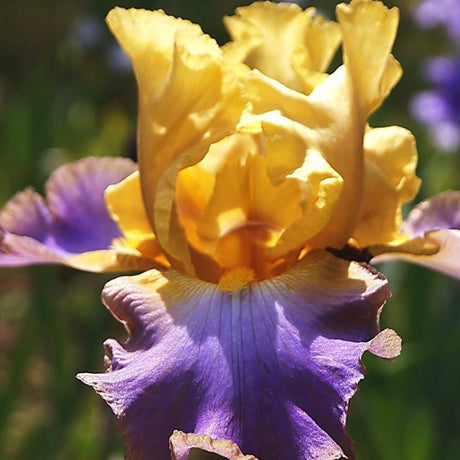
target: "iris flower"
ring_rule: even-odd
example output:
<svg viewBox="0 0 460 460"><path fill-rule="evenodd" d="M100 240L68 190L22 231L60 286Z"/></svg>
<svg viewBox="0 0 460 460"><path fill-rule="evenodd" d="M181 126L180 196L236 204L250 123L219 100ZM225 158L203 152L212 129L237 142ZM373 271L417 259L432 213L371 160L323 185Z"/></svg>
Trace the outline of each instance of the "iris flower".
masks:
<svg viewBox="0 0 460 460"><path fill-rule="evenodd" d="M109 27L132 60L139 89L138 165L124 159L91 158L60 167L48 181L45 200L31 189L18 193L0 213L1 243L0 263L5 266L50 262L93 271L139 270L140 274L115 278L102 289L103 302L128 331L127 342L105 341L106 373L77 376L97 391L115 412L128 459L186 459L195 447L232 459L334 459L354 457L354 446L345 429L349 401L363 376L362 354L366 351L390 360L400 353L400 339L392 329L379 330L379 314L390 293L385 277L367 263L372 260L400 257L431 266L459 278L460 193L448 192L418 206L403 222L400 205L415 198L420 183L415 174L417 156L413 134L399 126L371 128L366 120L378 108L402 75L400 65L391 53L398 22L398 10L370 0L357 0L336 6L337 22L325 20L311 8L303 11L295 4L260 2L236 10L236 15L224 19L233 41L221 48L195 24L155 11L115 8L106 17ZM340 44L344 63L330 74L326 72Z"/></svg>

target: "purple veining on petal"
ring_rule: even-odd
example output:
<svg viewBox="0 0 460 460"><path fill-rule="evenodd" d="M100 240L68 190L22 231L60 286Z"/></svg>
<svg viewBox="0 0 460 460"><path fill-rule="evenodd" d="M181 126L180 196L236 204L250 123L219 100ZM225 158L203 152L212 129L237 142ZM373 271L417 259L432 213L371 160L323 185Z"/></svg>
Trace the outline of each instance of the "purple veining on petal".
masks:
<svg viewBox="0 0 460 460"><path fill-rule="evenodd" d="M103 293L103 300L115 316L127 326L130 336L124 345L109 339L105 345L109 368L107 374L81 374L79 378L94 387L108 403L118 417L128 459L168 458L168 439L174 429L234 441L244 452L265 460L285 458L334 459L353 455L354 447L345 430L348 403L363 375L362 354L371 347L379 356L393 357L399 353L400 343L388 337L393 344L385 353L385 340L374 341L378 330L378 312L389 295L386 281L380 274L358 263L341 260L326 252L311 253L288 273L253 285L232 295L211 284L188 278L173 271L164 272L150 271L136 277L123 277L108 283Z"/></svg>
<svg viewBox="0 0 460 460"><path fill-rule="evenodd" d="M71 164L60 167L52 175L46 185L46 201L37 193L30 189L18 193L8 202L0 212L0 231L2 238L0 245L0 265L20 265L44 262L57 262L68 256L88 251L108 248L114 238L121 236L118 226L111 218L105 205L104 196L105 188L110 184L117 183L135 170L136 166L131 160L119 158L87 158Z"/></svg>
<svg viewBox="0 0 460 460"><path fill-rule="evenodd" d="M403 224L403 231L412 236L422 236L427 232L436 230L449 229L460 230L460 191L445 192L418 204L411 212Z"/></svg>

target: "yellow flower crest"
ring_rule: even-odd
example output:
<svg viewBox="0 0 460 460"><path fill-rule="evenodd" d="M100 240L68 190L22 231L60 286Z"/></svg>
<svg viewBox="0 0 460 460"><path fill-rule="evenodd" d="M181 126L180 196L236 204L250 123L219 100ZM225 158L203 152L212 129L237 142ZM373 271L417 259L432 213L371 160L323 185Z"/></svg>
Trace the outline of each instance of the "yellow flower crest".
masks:
<svg viewBox="0 0 460 460"><path fill-rule="evenodd" d="M132 60L139 89L138 171L122 182L106 189L108 209L123 231L125 247L159 263L204 280L227 286L266 279L286 271L312 250L330 247L338 249L351 242L359 247L388 244L400 240L401 204L413 198L417 190L415 142L410 132L400 127L372 128L367 125L368 116L378 108L401 76L401 68L391 53L398 22L398 9L387 9L382 3L369 0L357 0L337 6L337 23L320 18L313 9L301 10L297 5L260 2L238 9L235 16L224 19L233 41L221 48L195 24L168 16L162 12L116 8L106 18L111 29ZM330 73L326 72L340 43L343 50L343 64Z"/></svg>

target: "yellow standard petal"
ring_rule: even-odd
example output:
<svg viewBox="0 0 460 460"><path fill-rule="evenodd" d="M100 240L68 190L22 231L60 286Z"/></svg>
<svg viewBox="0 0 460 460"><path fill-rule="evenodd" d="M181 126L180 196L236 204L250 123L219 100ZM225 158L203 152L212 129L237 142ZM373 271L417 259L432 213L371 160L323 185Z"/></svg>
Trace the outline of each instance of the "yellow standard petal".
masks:
<svg viewBox="0 0 460 460"><path fill-rule="evenodd" d="M372 244L383 244L401 239L400 227L402 219L401 205L413 199L417 193L420 183L420 179L416 177L415 172L417 161L417 154L414 136L407 130L400 127L393 126L384 128L372 129L367 130L364 140L365 158L365 171L363 195L357 224L353 236L361 246L368 246Z"/></svg>
<svg viewBox="0 0 460 460"><path fill-rule="evenodd" d="M390 54L396 32L398 13L396 9L388 10L382 3L365 0L354 0L348 5L342 4L337 7L337 15L343 38L343 65L316 86L308 96L297 93L259 72L253 71L247 73L245 83L256 113L279 109L284 116L302 124L310 130L309 136L314 144L314 148L343 180L342 190L329 222L310 243L315 247L342 247L352 235L358 223L359 213L365 207L361 203L364 194L365 170L363 141L368 115L379 106L401 75L400 66Z"/></svg>
<svg viewBox="0 0 460 460"><path fill-rule="evenodd" d="M265 155L267 159L267 170L274 183L284 183L291 180L295 182L301 191L301 197L298 203L301 211L295 219L285 223L282 234L276 244L269 252L271 257L276 258L286 254L302 246L311 247L309 241L323 230L330 222L343 189L343 179L324 158L317 143L317 138L311 130L275 113L262 116L265 139ZM278 206L284 206L280 200Z"/></svg>
<svg viewBox="0 0 460 460"><path fill-rule="evenodd" d="M402 73L400 66L390 54L396 36L399 17L399 12L397 8L388 9L383 3L370 0L354 0L349 4L341 4L336 7L336 14L342 31L344 54L344 63L351 77L354 93L358 103L362 119L366 119L381 103L399 79Z"/></svg>
<svg viewBox="0 0 460 460"><path fill-rule="evenodd" d="M235 130L246 104L239 84L221 56L221 52L215 41L203 34L199 27L187 21L170 17L160 11L130 10L116 8L108 14L107 21L111 29L132 60L139 88L139 110L138 143L142 193L147 215L153 227L159 243L166 253L173 266L189 273L195 273L185 233L179 221L174 202L175 186L177 175L181 169L193 165L202 159L210 145Z"/></svg>
<svg viewBox="0 0 460 460"><path fill-rule="evenodd" d="M249 6L237 8L235 16L225 17L224 21L233 41L224 47L227 58L234 60L241 60L251 67L259 70L268 76L281 82L285 85L293 89L308 93L323 78L322 74L327 68L340 42L340 31L337 24L315 16L315 8L310 8L304 11L296 4L261 2L256 2Z"/></svg>

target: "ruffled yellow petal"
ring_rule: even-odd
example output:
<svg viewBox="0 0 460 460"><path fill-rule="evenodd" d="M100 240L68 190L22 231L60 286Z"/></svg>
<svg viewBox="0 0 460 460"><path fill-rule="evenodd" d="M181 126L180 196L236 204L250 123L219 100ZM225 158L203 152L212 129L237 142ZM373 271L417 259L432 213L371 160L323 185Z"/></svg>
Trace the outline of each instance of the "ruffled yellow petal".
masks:
<svg viewBox="0 0 460 460"><path fill-rule="evenodd" d="M367 132L364 139L365 159L365 171L363 195L358 222L353 235L361 246L367 246L373 244L381 244L393 241L401 240L400 228L402 219L401 210L401 205L415 197L420 184L420 179L416 177L415 172L417 161L417 152L413 135L404 128L394 126L384 128L372 129Z"/></svg>
<svg viewBox="0 0 460 460"><path fill-rule="evenodd" d="M294 180L284 182L277 186L273 185L267 174L265 157L260 155L253 155L248 153L241 158L233 158L226 164L221 173L217 175L215 188L208 206L200 221L199 232L205 238L214 239L241 225L264 225L276 229L282 229L296 217L300 211L301 189Z"/></svg>
<svg viewBox="0 0 460 460"><path fill-rule="evenodd" d="M215 175L210 173L202 166L202 161L199 164L182 170L179 174L176 185L176 201L181 223L185 228L188 234L193 235L192 229L200 217L209 202L215 183Z"/></svg>
<svg viewBox="0 0 460 460"><path fill-rule="evenodd" d="M154 229L158 241L175 267L189 273L195 273L184 231L179 221L174 202L176 176L180 170L196 163L202 159L210 145L234 130L245 107L240 86L227 66L215 41L203 34L199 27L186 21L169 17L160 11L130 10L115 8L107 17L108 24L132 60L139 88L139 120L138 135L139 165L142 191L147 215Z"/></svg>
<svg viewBox="0 0 460 460"><path fill-rule="evenodd" d="M402 73L400 66L390 54L396 35L399 18L399 12L397 8L388 9L383 3L370 0L354 0L349 4L341 4L337 6L336 13L343 36L344 62L350 75L357 104L363 120L378 107L398 81Z"/></svg>
<svg viewBox="0 0 460 460"><path fill-rule="evenodd" d="M304 11L296 4L261 2L256 2L249 6L237 8L235 16L225 17L224 21L233 41L224 48L227 58L233 61L241 61L289 87L304 92L309 92L323 78L321 74L326 70L340 42L340 31L336 24L315 16L315 8L310 8Z"/></svg>
<svg viewBox="0 0 460 460"><path fill-rule="evenodd" d="M366 0L355 0L349 5L338 5L337 14L344 39L344 65L316 86L307 97L288 89L279 83L255 71L247 73L245 83L255 110L259 113L278 109L287 117L300 123L311 131L310 137L316 149L343 179L343 187L334 212L327 226L309 243L316 247L342 247L353 233L358 221L364 187L364 162L363 139L367 117L383 100L396 82L400 75L399 65L390 54L396 30L398 15L396 10L389 10L380 3Z"/></svg>
<svg viewBox="0 0 460 460"><path fill-rule="evenodd" d="M216 181L212 196L198 223L197 233L200 239L200 244L206 252L210 253L223 269L227 269L241 266L254 268L259 278L265 278L270 270L265 253L267 248L275 244L282 230L301 214L301 189L295 180L288 180L278 185L272 183L267 174L265 157L248 151L242 151L239 156L230 158L216 177Z"/></svg>
<svg viewBox="0 0 460 460"><path fill-rule="evenodd" d="M315 247L343 246L351 235L355 224L363 187L363 152L362 139L364 126L357 118L356 107L351 86L345 68L342 66L325 80L316 86L310 95L306 96L290 89L256 71L248 72L245 83L256 113L278 110L295 124L302 127L303 134L308 139L308 143L343 180L340 197L330 222L316 238ZM288 155L280 156L273 155L273 163L268 165L270 173L280 168L287 170L298 167L303 163L302 153L297 159L291 151ZM269 115L261 115L262 119L268 119ZM280 147L284 153L287 148Z"/></svg>
<svg viewBox="0 0 460 460"><path fill-rule="evenodd" d="M232 172L237 174L241 171L229 171L226 165L233 158L238 158L244 153L257 150L257 146L252 137L237 133L225 138L218 142L212 144L204 159L196 165L180 170L176 185L176 202L180 220L186 231L188 241L196 248L202 248L202 243L198 232L198 228L201 217L208 205L214 192L217 175L223 176L223 169L231 181L238 181L238 176L232 176Z"/></svg>
<svg viewBox="0 0 460 460"><path fill-rule="evenodd" d="M413 197L419 184L414 174L416 155L413 140L408 132L398 128L367 129L367 116L380 105L400 76L400 66L391 54L399 13L371 0L353 0L350 4L337 6L338 25L317 17L312 9L302 12L299 6L261 2L237 10L237 15L225 20L234 41L222 50L194 24L155 12L115 9L107 17L110 26L132 59L139 87L139 125L138 136L140 177L124 184L123 195L135 187L139 203L144 203L145 212L130 205L113 205L112 210L133 249L147 254L152 243L152 254L161 247L172 267L213 283L228 269L253 269L258 279L273 276L281 266L287 268L307 250L329 247L341 249L350 239L358 245L399 244L403 239L399 232L401 204ZM324 74L342 37L344 64L330 75Z"/></svg>
<svg viewBox="0 0 460 460"><path fill-rule="evenodd" d="M405 202L413 199L418 191L420 183L420 179L416 177L415 172L417 164L417 154L415 138L411 132L404 128L396 126L389 126L391 127L369 129L366 133L364 139L364 147L365 159L378 167L392 187L399 192L401 199Z"/></svg>
<svg viewBox="0 0 460 460"><path fill-rule="evenodd" d="M330 223L343 187L342 179L323 158L319 153L313 150L309 150L306 155L304 164L295 172L295 176L305 187L305 194L302 201L303 208L301 217L297 219L286 227L275 247L269 251L270 257L277 258L303 245L309 248L315 247L310 240L317 235Z"/></svg>

